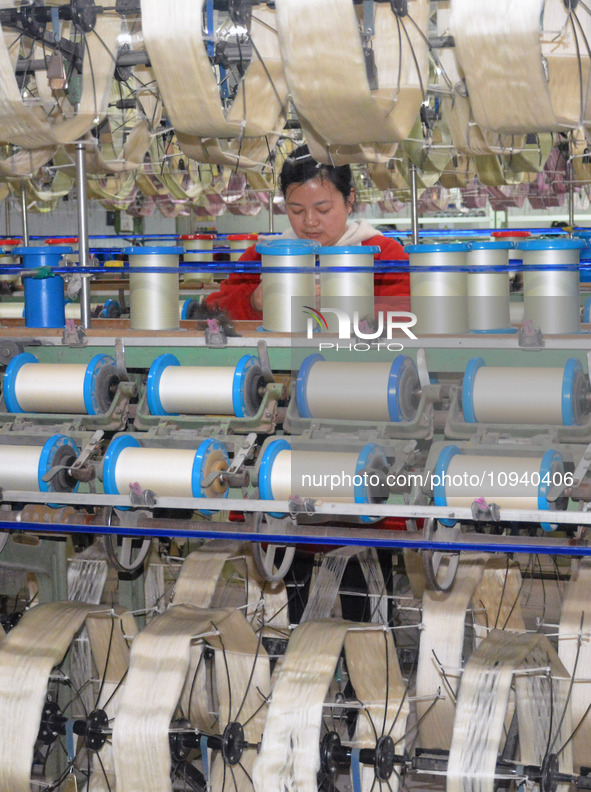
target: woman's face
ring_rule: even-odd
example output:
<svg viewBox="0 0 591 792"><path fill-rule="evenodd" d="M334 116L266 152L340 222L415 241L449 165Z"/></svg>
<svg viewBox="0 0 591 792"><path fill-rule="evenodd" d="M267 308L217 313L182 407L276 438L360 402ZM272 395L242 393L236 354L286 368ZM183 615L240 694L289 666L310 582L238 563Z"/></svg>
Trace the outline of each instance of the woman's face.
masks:
<svg viewBox="0 0 591 792"><path fill-rule="evenodd" d="M302 183L291 184L287 189L285 198L288 217L291 225L298 238L311 239L324 246L336 245L345 232L348 217L352 210L353 193L346 202L343 196L331 182L318 177Z"/></svg>

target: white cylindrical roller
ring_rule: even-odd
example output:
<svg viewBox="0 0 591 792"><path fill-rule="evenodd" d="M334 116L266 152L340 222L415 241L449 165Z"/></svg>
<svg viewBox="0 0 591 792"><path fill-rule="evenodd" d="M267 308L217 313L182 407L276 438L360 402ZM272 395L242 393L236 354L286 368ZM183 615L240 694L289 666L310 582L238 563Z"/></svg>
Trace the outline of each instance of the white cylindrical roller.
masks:
<svg viewBox="0 0 591 792"><path fill-rule="evenodd" d="M24 303L20 302L2 302L0 305L0 319L24 318Z"/></svg>
<svg viewBox="0 0 591 792"><path fill-rule="evenodd" d="M251 355L244 355L235 367L202 367L180 366L178 359L173 355L168 353L158 357L151 366L147 380L146 395L149 411L154 415L179 414L208 415L234 415L241 418L256 415L262 400L260 389L264 382L259 360Z"/></svg>
<svg viewBox="0 0 591 792"><path fill-rule="evenodd" d="M141 330L173 330L179 328L179 273L145 273L131 274L136 267L149 268L179 268L179 255L185 251L182 247L132 247L125 250L129 258L130 270L130 308L131 328Z"/></svg>
<svg viewBox="0 0 591 792"><path fill-rule="evenodd" d="M403 355L396 357L393 362L382 363L328 362L318 353L305 358L299 370L296 387L296 395L299 414L302 418L357 420L395 422L411 421L416 417L420 384L416 367L411 359Z"/></svg>
<svg viewBox="0 0 591 792"><path fill-rule="evenodd" d="M524 319L532 321L534 327L539 327L543 333L552 334L576 333L580 331L579 265L580 251L586 245L582 239L560 239L532 240L520 243L517 248L523 254L524 272ZM528 269L541 265L545 269Z"/></svg>
<svg viewBox="0 0 591 792"><path fill-rule="evenodd" d="M197 449L169 449L142 447L137 439L131 435L121 435L111 442L105 455L102 474L104 490L108 494L127 494L133 484L137 483L143 490L152 490L160 497L227 497L228 486L217 477L210 484L207 480L212 472L228 470L229 460L225 448L222 444L211 439L204 440Z"/></svg>
<svg viewBox="0 0 591 792"><path fill-rule="evenodd" d="M258 234L254 233L249 233L245 234L230 234L226 236L226 241L230 250L230 261L238 261L248 247L255 245L258 239Z"/></svg>
<svg viewBox="0 0 591 792"><path fill-rule="evenodd" d="M112 357L101 354L94 356L88 364L49 364L39 363L36 357L29 353L21 353L13 358L7 366L3 382L3 394L7 411L16 413L25 412L82 414L94 415L106 413L111 405L119 380L116 363Z"/></svg>
<svg viewBox="0 0 591 792"><path fill-rule="evenodd" d="M498 242L473 242L467 256L467 262L470 267L482 268L481 272L469 271L467 277L468 315L469 328L474 331L487 332L505 330L510 327L509 295L510 287L508 271L490 271L491 267L506 267L508 263L508 253L513 247L512 242L500 241Z"/></svg>
<svg viewBox="0 0 591 792"><path fill-rule="evenodd" d="M524 312L525 306L523 300L517 301L511 301L509 307L511 324L519 324L523 322L524 316Z"/></svg>
<svg viewBox="0 0 591 792"><path fill-rule="evenodd" d="M286 500L291 497L318 498L332 502L355 503L374 503L383 498L374 496L373 491L378 492L381 482L380 473L387 471L388 466L385 452L376 444L368 444L359 452L328 452L306 449L292 449L288 441L283 439L275 439L268 444L262 455L259 468L258 483L261 498L267 500ZM361 519L368 522L370 517Z"/></svg>
<svg viewBox="0 0 591 792"><path fill-rule="evenodd" d="M315 277L314 273L316 244L308 239L288 240L281 239L260 243L255 249L262 255L263 325L265 330L279 332L305 332L307 319L304 309L315 304ZM310 270L310 274L298 272L289 272L290 267ZM285 269L285 272L265 272L271 268Z"/></svg>
<svg viewBox="0 0 591 792"><path fill-rule="evenodd" d="M48 482L43 481L43 476L54 466L69 466L73 464L78 454L77 446L71 438L61 435L54 435L42 445L11 445L0 444L0 485L3 490L15 490L37 492L72 492L77 486L77 482L67 474L67 470L62 470Z"/></svg>
<svg viewBox="0 0 591 792"><path fill-rule="evenodd" d="M210 262L214 260L211 252L216 238L216 234L197 233L197 234L180 235L180 240L185 249L184 263L192 266L196 262ZM187 272L183 274L183 282L199 285L213 282L213 272Z"/></svg>
<svg viewBox="0 0 591 792"><path fill-rule="evenodd" d="M368 270L352 272L344 271L320 272L321 313L328 309L338 309L344 311L352 321L356 311L360 319L374 316L374 282L373 273L374 255L380 252L379 246L361 246L323 247L318 250L320 267L361 268ZM326 318L330 332L338 332L338 318L329 312Z"/></svg>
<svg viewBox="0 0 591 792"><path fill-rule="evenodd" d="M436 463L432 479L436 506L470 507L475 500L482 498L489 504L495 504L502 508L528 510L548 510L564 505L548 501L547 494L554 485L559 486L564 483L564 467L561 455L552 449L531 457L480 455L463 454L458 447L451 445L442 450ZM452 526L456 521L447 519L440 522ZM543 522L542 527L546 530L553 530L551 525Z"/></svg>
<svg viewBox="0 0 591 792"><path fill-rule="evenodd" d="M589 391L589 380L583 371L581 363L575 359L569 359L563 368L541 367L537 368L487 367L482 358L473 358L469 362L464 375L462 397L464 417L467 422L518 424L580 425L584 422L589 411L586 397Z"/></svg>
<svg viewBox="0 0 591 792"><path fill-rule="evenodd" d="M428 271L428 267L466 267L467 261L466 256L471 247L463 242L451 244L417 245L406 246L405 250L409 254L410 270L411 311L417 316L417 322L413 330L418 335L464 333L468 331L467 282L467 271L458 272L448 271Z"/></svg>

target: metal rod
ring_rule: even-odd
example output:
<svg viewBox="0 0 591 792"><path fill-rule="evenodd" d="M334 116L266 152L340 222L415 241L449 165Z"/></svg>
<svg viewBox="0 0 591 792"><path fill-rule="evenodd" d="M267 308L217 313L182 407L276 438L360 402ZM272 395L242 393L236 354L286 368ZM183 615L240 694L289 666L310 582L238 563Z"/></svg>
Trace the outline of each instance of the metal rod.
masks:
<svg viewBox="0 0 591 792"><path fill-rule="evenodd" d="M574 199L574 172L572 162L568 162L568 180L569 178L568 187L568 224L571 229L575 226Z"/></svg>
<svg viewBox="0 0 591 792"><path fill-rule="evenodd" d="M418 202L417 183L416 166L411 163L410 165L411 187L411 216L412 238L412 242L414 245L418 244L419 239L418 218Z"/></svg>
<svg viewBox="0 0 591 792"><path fill-rule="evenodd" d="M10 200L8 196L4 201L5 215L5 232L7 237L11 237L11 232L10 227L11 227L10 204Z"/></svg>
<svg viewBox="0 0 591 792"><path fill-rule="evenodd" d="M26 186L23 179L21 182L21 198L22 220L22 226L23 246L28 246L29 244L28 212L27 205Z"/></svg>
<svg viewBox="0 0 591 792"><path fill-rule="evenodd" d="M274 194L275 196L274 190L269 190L269 229L268 227L269 233L274 233Z"/></svg>
<svg viewBox="0 0 591 792"><path fill-rule="evenodd" d="M78 216L79 258L81 267L89 267L88 216L88 208L86 174L85 145L79 141L76 145L76 168L77 182ZM83 276L80 299L81 313L81 323L84 328L89 328L91 324L91 309L90 276Z"/></svg>

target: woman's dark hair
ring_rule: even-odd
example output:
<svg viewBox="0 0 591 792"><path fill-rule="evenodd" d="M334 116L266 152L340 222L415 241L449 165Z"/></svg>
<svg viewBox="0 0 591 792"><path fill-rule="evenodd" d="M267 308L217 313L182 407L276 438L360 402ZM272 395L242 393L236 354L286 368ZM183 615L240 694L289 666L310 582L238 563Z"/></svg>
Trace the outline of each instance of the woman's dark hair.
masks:
<svg viewBox="0 0 591 792"><path fill-rule="evenodd" d="M353 187L352 171L349 165L339 166L326 165L316 162L311 155L307 145L301 145L284 162L280 175L280 187L284 197L289 186L295 183L299 184L315 178L331 182L334 186L343 196L345 202L349 201Z"/></svg>

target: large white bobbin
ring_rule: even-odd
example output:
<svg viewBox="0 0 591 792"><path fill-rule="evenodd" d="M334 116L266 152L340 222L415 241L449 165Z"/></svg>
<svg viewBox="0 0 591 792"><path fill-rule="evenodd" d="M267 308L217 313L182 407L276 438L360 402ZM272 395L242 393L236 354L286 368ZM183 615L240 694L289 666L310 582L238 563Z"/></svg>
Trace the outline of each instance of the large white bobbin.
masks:
<svg viewBox="0 0 591 792"><path fill-rule="evenodd" d="M433 474L434 501L436 506L446 506L470 507L477 498L482 498L488 503L511 509L550 511L567 507L563 500L549 501L548 496L550 489L564 483L564 464L559 452L549 448L545 453L527 457L465 454L455 444L443 448L436 463ZM556 527L551 524L542 522L542 529L550 531ZM453 526L456 521L452 519L439 520L444 525Z"/></svg>
<svg viewBox="0 0 591 792"><path fill-rule="evenodd" d="M327 452L305 449L293 449L287 440L279 438L271 441L266 447L261 457L258 476L259 496L265 500L287 500L291 497L318 498L332 502L355 503L375 503L388 499L383 495L382 474L388 471L388 463L384 450L375 444L368 444L359 452ZM373 518L361 517L361 521L368 522ZM285 516L275 512L274 516Z"/></svg>
<svg viewBox="0 0 591 792"><path fill-rule="evenodd" d="M73 492L79 483L69 475L67 470L75 461L78 455L77 445L72 439L64 435L56 434L51 437L42 445L26 445L0 444L0 486L4 490L17 490L25 492ZM44 481L43 477L54 467L63 468L49 481Z"/></svg>
<svg viewBox="0 0 591 792"><path fill-rule="evenodd" d="M356 311L360 319L374 316L374 280L373 275L374 255L380 252L379 246L348 246L320 247L317 252L321 268L339 268L343 271L334 271L320 272L321 311L328 309L345 311L351 322ZM336 331L338 324L335 316L330 314L326 317L330 331ZM354 268L358 271L348 271Z"/></svg>
<svg viewBox="0 0 591 792"><path fill-rule="evenodd" d="M184 260L184 264L194 266L195 263L209 262L213 261L213 256L211 252L216 238L216 234L201 233L181 235L180 240L185 249ZM183 282L199 285L213 282L213 272L185 272L183 275Z"/></svg>
<svg viewBox="0 0 591 792"><path fill-rule="evenodd" d="M258 239L258 234L254 233L243 233L241 234L228 234L225 239L230 251L230 261L235 261L239 260L241 256L248 248L256 243Z"/></svg>
<svg viewBox="0 0 591 792"><path fill-rule="evenodd" d="M589 412L589 379L584 373L581 363L575 359L569 359L563 368L541 367L537 368L487 367L482 357L470 359L465 371L462 389L462 407L465 421L469 423L543 424L571 426L584 424Z"/></svg>
<svg viewBox="0 0 591 792"><path fill-rule="evenodd" d="M96 355L86 364L51 364L39 363L37 358L30 353L21 353L10 361L5 372L3 382L3 394L7 411L15 413L28 412L81 414L96 415L108 412L120 380L115 359L105 354Z"/></svg>
<svg viewBox="0 0 591 792"><path fill-rule="evenodd" d="M532 237L531 232L509 229L504 230L494 231L490 234L491 241L501 242L502 241L512 243L512 247L508 250L508 258L509 262L516 260L520 261L522 254L517 248L518 244Z"/></svg>
<svg viewBox="0 0 591 792"><path fill-rule="evenodd" d="M522 253L524 268L524 319L532 321L534 327L539 327L543 333L576 333L580 331L579 262L581 249L585 247L585 242L581 239L561 239L530 240L518 244L518 250Z"/></svg>
<svg viewBox="0 0 591 792"><path fill-rule="evenodd" d="M465 270L456 272L453 269L465 268L467 264L467 255L471 245L464 243L413 245L404 247L409 256L410 274L411 310L418 318L414 331L419 336L427 334L449 334L464 333L468 331L467 288L467 274ZM451 267L452 271L428 271L433 267Z"/></svg>
<svg viewBox="0 0 591 792"><path fill-rule="evenodd" d="M468 319L470 330L480 332L514 332L510 327L509 294L510 290L509 271L491 271L491 268L508 267L508 254L513 248L513 243L506 241L494 242L473 242L467 256L467 262L470 268L474 267L481 271L470 270L467 275Z"/></svg>
<svg viewBox="0 0 591 792"><path fill-rule="evenodd" d="M210 474L227 470L230 464L224 445L212 439L203 440L197 449L175 449L143 447L134 436L128 434L116 437L110 444L104 458L102 476L105 494L128 494L130 486L137 482L143 490L153 490L159 496L201 498L228 496L228 486L218 477L209 482Z"/></svg>
<svg viewBox="0 0 591 792"><path fill-rule="evenodd" d="M263 291L263 326L265 330L279 332L305 332L307 319L303 309L315 306L315 252L317 245L310 240L303 239L293 240L279 239L258 243L255 250L262 255L261 279ZM290 271L294 268L309 270L310 274ZM270 269L286 270L283 272L269 272Z"/></svg>
<svg viewBox="0 0 591 792"><path fill-rule="evenodd" d="M143 272L132 275L134 268L179 268L179 255L185 251L183 247L159 246L161 247L136 247L126 248L123 252L129 256L130 276L130 320L132 329L145 330L173 330L179 328L179 272Z"/></svg>
<svg viewBox="0 0 591 792"><path fill-rule="evenodd" d="M317 353L305 358L299 370L296 385L296 396L299 414L302 418L359 420L396 422L407 422L415 419L419 398L420 382L415 364L408 356L400 355L391 362L383 363L332 362Z"/></svg>
<svg viewBox="0 0 591 792"><path fill-rule="evenodd" d="M207 366L200 367L182 366L174 355L167 353L157 357L150 368L145 393L151 415L184 414L203 415L208 414L231 415L241 418L255 416L262 401L262 394L265 382L259 360L251 355L244 355L235 367Z"/></svg>

